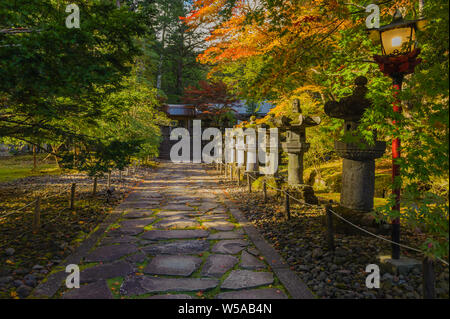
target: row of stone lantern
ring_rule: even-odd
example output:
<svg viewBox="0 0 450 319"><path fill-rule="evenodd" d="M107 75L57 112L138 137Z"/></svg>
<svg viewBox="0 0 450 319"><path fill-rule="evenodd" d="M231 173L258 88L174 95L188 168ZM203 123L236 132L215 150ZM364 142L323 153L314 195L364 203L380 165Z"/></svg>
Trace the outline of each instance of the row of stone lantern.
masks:
<svg viewBox="0 0 450 319"><path fill-rule="evenodd" d="M281 148L288 154L288 183L285 187L285 191L311 204L318 204L318 200L311 186L303 184L303 161L304 153L307 152L310 146L306 141L306 128L319 125L321 121L320 117L314 117L304 116L301 111L299 100L294 100L292 106L292 119L285 117L276 120L272 115L265 125L256 125L255 117L252 117L247 127L255 129L249 133L241 128L236 128L231 131L226 132L225 154L226 158L226 162L235 165L240 171L245 165L245 172L255 177L259 175L259 161L257 145L261 145L261 140L265 149L258 152L264 156L263 163L267 164L275 161L277 164L281 162ZM286 134L286 140L283 144L277 137L275 140L270 141L271 138L269 128L277 128ZM263 138L258 136L258 128L266 128L266 134ZM280 178L276 169L271 175L279 185Z"/></svg>
<svg viewBox="0 0 450 319"><path fill-rule="evenodd" d="M254 116L246 127L255 129L250 133L242 128L235 128L225 133L225 161L240 172L245 168L245 172L256 178L265 167L258 164L260 163L267 165L272 162L281 163L281 150L288 154L288 178L284 190L294 197L301 199L310 204L318 204L318 200L311 186L305 184L303 176L304 170L303 162L304 154L311 148L306 137L306 129L321 124L321 118L317 116L306 116L302 114L299 100L295 99L292 104L292 111L290 117L275 118L272 113L265 124L257 125ZM373 209L375 178L375 159L382 156L386 147L386 143L382 141L376 141L370 146L361 141L357 144L353 143L347 143L337 140L335 144L335 151L343 160L342 185L340 203L343 207L362 212L367 212ZM355 81L356 87L352 95L339 101L330 101L325 104L325 113L331 117L344 119L344 133L353 135L357 129L362 115L372 103L366 98L367 88L366 89L367 79L359 76ZM269 128L278 128L285 137L283 142L277 138L270 142ZM277 184L281 186L281 178L276 170L269 175ZM266 128L265 136L258 136L259 128ZM262 146L263 150L257 148Z"/></svg>

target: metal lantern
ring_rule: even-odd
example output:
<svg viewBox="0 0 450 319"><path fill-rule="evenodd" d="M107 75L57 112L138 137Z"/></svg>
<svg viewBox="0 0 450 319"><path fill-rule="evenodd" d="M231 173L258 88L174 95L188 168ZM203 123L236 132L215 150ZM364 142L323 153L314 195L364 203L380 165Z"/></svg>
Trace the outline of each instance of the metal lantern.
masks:
<svg viewBox="0 0 450 319"><path fill-rule="evenodd" d="M374 29L370 29L371 38L380 40L382 49L382 55L395 57L401 55L408 54L416 48L416 32L424 20L404 20L401 13L397 8L392 21L390 24Z"/></svg>

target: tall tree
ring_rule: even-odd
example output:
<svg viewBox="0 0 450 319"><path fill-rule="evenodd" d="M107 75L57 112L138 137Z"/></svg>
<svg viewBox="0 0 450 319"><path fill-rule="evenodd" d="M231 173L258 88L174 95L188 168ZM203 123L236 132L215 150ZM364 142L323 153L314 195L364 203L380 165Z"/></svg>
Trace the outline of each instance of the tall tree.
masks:
<svg viewBox="0 0 450 319"><path fill-rule="evenodd" d="M158 53L159 57L157 76L157 88L165 92L169 99L169 102L180 102L184 87L195 84L200 80L205 78L206 72L206 68L196 61L196 56L200 53L204 46L205 30L199 29L190 29L183 23L182 19L189 13L192 1L173 0L155 0L154 7L158 14L155 19L154 27L154 31L157 41L155 48Z"/></svg>

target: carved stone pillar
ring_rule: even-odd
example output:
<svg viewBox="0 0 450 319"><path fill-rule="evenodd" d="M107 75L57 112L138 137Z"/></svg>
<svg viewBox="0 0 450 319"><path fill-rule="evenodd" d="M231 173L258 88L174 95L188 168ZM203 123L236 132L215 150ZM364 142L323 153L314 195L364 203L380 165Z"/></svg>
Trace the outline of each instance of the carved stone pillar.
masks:
<svg viewBox="0 0 450 319"><path fill-rule="evenodd" d="M361 140L359 144L351 143L346 143L342 141L335 141L335 149L337 154L343 158L342 187L340 201L341 206L357 211L368 212L373 210L374 202L375 178L375 159L380 157L385 153L386 143L382 141L375 141L373 145L368 145L366 141ZM325 111L329 116L337 118L344 119L344 136L356 136L355 132L358 128L360 120L366 109L371 106L371 101L365 98L367 91L366 85L368 80L364 77L358 77L355 81L356 88L351 96L341 99L341 101L330 101L325 104Z"/></svg>
<svg viewBox="0 0 450 319"><path fill-rule="evenodd" d="M286 141L282 145L283 150L288 154L288 184L287 191L293 195L297 195L301 199L310 204L318 204L318 200L311 186L303 184L303 160L304 154L310 149L310 144L306 142L306 128L316 126L321 123L320 117L311 117L301 114L300 104L299 100L294 100L292 105L293 111L293 119L282 117L278 122L280 128L286 131Z"/></svg>

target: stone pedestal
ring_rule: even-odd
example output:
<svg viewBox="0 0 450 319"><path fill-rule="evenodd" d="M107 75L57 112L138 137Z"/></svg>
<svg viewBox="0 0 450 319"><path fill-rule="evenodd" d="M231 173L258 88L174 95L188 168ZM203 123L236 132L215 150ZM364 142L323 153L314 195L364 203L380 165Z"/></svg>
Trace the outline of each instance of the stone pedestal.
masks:
<svg viewBox="0 0 450 319"><path fill-rule="evenodd" d="M313 205L317 205L319 204L319 200L318 199L315 195L313 188L311 186L303 184L301 185L289 185L289 184L283 188L286 191L292 196L309 204ZM297 204L297 202L292 201L293 204Z"/></svg>
<svg viewBox="0 0 450 319"><path fill-rule="evenodd" d="M360 211L370 211L373 207L374 188L375 178L375 161L365 161L363 162L343 159L342 187L340 201L342 206Z"/></svg>
<svg viewBox="0 0 450 319"><path fill-rule="evenodd" d="M392 259L390 255L389 256L385 255L379 255L378 259L380 263L380 267L383 272L388 272L395 275L408 275L409 272L415 269L422 270L422 262L418 260L406 257L400 257L400 259Z"/></svg>
<svg viewBox="0 0 450 319"><path fill-rule="evenodd" d="M235 138L231 129L226 129L225 134L225 163L228 165L225 165L225 177L229 179L233 179L235 162L237 162L236 161Z"/></svg>
<svg viewBox="0 0 450 319"><path fill-rule="evenodd" d="M272 136L270 132L270 128L275 128L275 122L274 115L270 113L270 117L271 116L267 122L263 127L266 129L266 133L264 137L264 141L263 145L266 151L264 157L264 166L262 167L258 165L258 172L272 177L277 179L279 175L278 172L278 168L281 162L281 145L280 141L279 136ZM261 147L261 145L258 146Z"/></svg>
<svg viewBox="0 0 450 319"><path fill-rule="evenodd" d="M256 124L256 117L251 115L249 124L247 126L245 139L246 149L245 147L246 157L246 172L253 174L256 178L259 174L259 170L258 147L258 129L262 127Z"/></svg>
<svg viewBox="0 0 450 319"><path fill-rule="evenodd" d="M302 143L301 146L294 150L294 148L288 143L283 143L282 146L284 150L292 150L288 154L288 185L298 185L304 183L303 178L303 173L304 169L303 162L304 153L309 149L309 144L305 143Z"/></svg>
<svg viewBox="0 0 450 319"><path fill-rule="evenodd" d="M237 166L239 167L243 167L245 163L245 145L241 144L237 144L236 146L237 156Z"/></svg>
<svg viewBox="0 0 450 319"><path fill-rule="evenodd" d="M336 153L343 158L342 183L341 195L340 200L340 204L344 207L358 211L367 212L372 211L374 204L375 182L375 159L381 157L385 150L386 146L385 142L381 142L377 141L373 147L367 147L363 148L359 146L336 141L335 144Z"/></svg>

